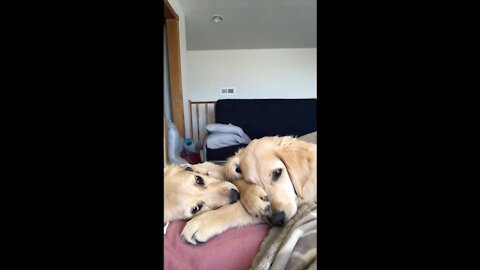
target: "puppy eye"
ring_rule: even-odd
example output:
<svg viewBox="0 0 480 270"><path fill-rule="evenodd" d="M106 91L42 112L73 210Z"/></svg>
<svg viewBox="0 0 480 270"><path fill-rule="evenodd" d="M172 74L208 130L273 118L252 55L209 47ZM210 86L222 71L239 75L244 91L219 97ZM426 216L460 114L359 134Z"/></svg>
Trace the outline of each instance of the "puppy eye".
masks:
<svg viewBox="0 0 480 270"><path fill-rule="evenodd" d="M239 166L237 166L235 170L238 174L241 174L241 170Z"/></svg>
<svg viewBox="0 0 480 270"><path fill-rule="evenodd" d="M279 180L277 179L281 176L282 172L282 169L278 169L272 172L272 178L274 181Z"/></svg>
<svg viewBox="0 0 480 270"><path fill-rule="evenodd" d="M194 214L198 212L202 209L203 205L201 204L196 205L198 206L193 207L191 212L193 213L191 214Z"/></svg>
<svg viewBox="0 0 480 270"><path fill-rule="evenodd" d="M193 171L191 167L186 167L185 170L188 171Z"/></svg>
<svg viewBox="0 0 480 270"><path fill-rule="evenodd" d="M202 186L205 185L203 178L199 176L198 177L197 175L195 180L197 184Z"/></svg>

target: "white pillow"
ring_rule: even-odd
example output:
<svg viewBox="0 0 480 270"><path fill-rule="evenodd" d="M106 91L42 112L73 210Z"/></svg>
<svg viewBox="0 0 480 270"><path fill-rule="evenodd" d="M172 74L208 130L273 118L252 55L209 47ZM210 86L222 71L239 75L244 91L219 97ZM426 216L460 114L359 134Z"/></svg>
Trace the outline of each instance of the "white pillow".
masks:
<svg viewBox="0 0 480 270"><path fill-rule="evenodd" d="M228 133L235 134L239 136L244 136L244 131L240 127L233 125L230 122L228 125L215 123L216 124L208 124L206 127L207 131L211 132L209 133L214 133L218 132L223 133Z"/></svg>
<svg viewBox="0 0 480 270"><path fill-rule="evenodd" d="M236 134L224 133L212 133L207 136L206 143L207 147L211 149L217 149L234 145L243 144L248 144L251 140L245 133L242 137Z"/></svg>

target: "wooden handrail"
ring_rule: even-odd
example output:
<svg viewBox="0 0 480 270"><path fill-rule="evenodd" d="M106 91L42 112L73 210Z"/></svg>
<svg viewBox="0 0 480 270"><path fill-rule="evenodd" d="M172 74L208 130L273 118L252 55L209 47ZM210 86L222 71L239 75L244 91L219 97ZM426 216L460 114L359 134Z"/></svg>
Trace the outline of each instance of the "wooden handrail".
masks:
<svg viewBox="0 0 480 270"><path fill-rule="evenodd" d="M216 101L193 101L189 100L190 104L207 104L216 103Z"/></svg>

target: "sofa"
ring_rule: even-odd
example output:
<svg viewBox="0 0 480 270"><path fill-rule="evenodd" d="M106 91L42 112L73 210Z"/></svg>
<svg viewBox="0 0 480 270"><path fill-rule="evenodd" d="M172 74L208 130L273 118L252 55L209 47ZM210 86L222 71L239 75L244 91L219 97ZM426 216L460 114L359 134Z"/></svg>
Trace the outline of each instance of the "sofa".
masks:
<svg viewBox="0 0 480 270"><path fill-rule="evenodd" d="M216 123L221 124L231 124L242 128L245 133L252 140L268 136L284 136L291 135L299 137L317 131L317 99L221 99L216 102L215 109L215 115ZM241 148L248 144L238 144L211 150L205 142L204 149L204 160L215 162L223 162ZM212 134L207 134L207 138Z"/></svg>

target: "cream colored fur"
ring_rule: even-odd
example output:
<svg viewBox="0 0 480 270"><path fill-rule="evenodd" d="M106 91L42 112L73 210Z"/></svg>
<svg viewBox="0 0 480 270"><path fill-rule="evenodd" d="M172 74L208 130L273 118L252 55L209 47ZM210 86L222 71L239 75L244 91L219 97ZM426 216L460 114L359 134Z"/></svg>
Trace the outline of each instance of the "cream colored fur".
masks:
<svg viewBox="0 0 480 270"><path fill-rule="evenodd" d="M195 217L187 223L181 234L184 239L192 244L196 244L207 241L212 237L230 228L264 222L275 211L284 211L287 222L296 212L298 206L307 201L316 203L317 199L316 188L316 144L310 143L289 136L285 137L266 137L254 140L245 148L238 151L235 155L228 159L225 166L207 164L205 165L200 164L193 170L207 172L211 174L223 174L227 180L232 181L238 188L240 192L240 201L230 205L226 205L216 210ZM272 180L272 175L280 169L281 173L277 180Z"/></svg>
<svg viewBox="0 0 480 270"><path fill-rule="evenodd" d="M170 221L179 220L188 220L194 216L199 215L210 210L216 209L222 206L230 203L230 191L233 189L238 191L235 185L227 181L215 178L206 174L186 170L187 165L168 165L164 167L164 224ZM203 204L201 210L196 213L192 214L192 208L199 204ZM196 177L201 177L206 185L201 186L196 183Z"/></svg>

